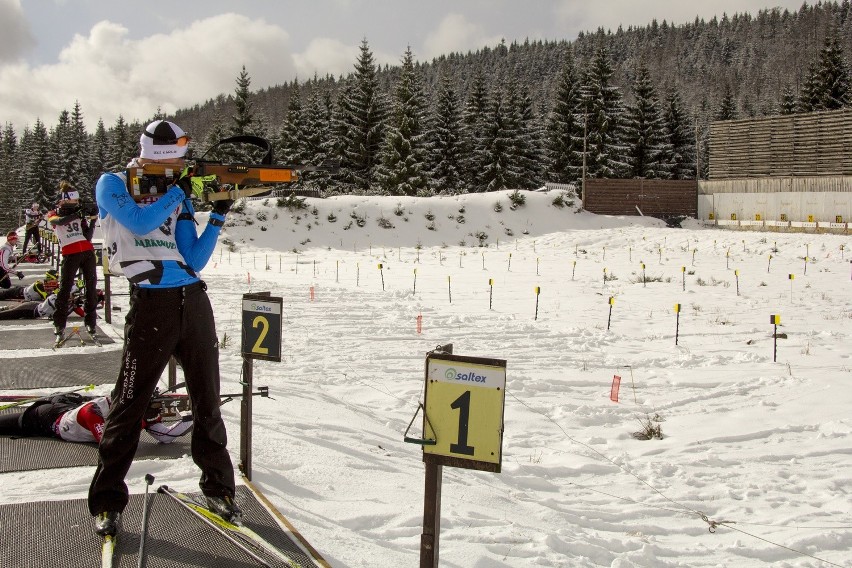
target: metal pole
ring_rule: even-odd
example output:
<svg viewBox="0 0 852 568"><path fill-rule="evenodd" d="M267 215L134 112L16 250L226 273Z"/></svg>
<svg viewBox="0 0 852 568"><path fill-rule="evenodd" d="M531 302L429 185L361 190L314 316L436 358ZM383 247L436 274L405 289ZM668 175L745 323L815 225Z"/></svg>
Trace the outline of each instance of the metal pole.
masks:
<svg viewBox="0 0 852 568"><path fill-rule="evenodd" d="M149 509L149 502L148 489L155 479L151 474L146 474L145 477L146 487L143 505L142 520L142 525L140 539L140 545L137 566L137 568L142 568L145 564L145 543L147 534L147 530Z"/></svg>
<svg viewBox="0 0 852 568"><path fill-rule="evenodd" d="M427 455L424 455L425 475L425 484L423 530L421 537L421 547L420 568L437 568L439 559L440 514L442 477L442 465L436 464L430 461Z"/></svg>
<svg viewBox="0 0 852 568"><path fill-rule="evenodd" d="M242 373L244 378L243 385L243 396L241 402L240 457L240 469L243 475L250 482L252 478L251 461L252 433L252 398L251 394L253 389L253 366L252 359L244 357Z"/></svg>

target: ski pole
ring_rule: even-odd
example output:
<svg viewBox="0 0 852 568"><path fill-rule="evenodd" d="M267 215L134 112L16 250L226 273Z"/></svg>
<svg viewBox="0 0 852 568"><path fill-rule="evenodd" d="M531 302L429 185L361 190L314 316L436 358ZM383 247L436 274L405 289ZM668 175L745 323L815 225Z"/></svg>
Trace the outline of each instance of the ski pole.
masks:
<svg viewBox="0 0 852 568"><path fill-rule="evenodd" d="M149 495L148 490L155 478L150 474L145 474L145 480L146 484L145 491L145 495L143 504L142 521L142 525L140 539L140 545L138 559L137 568L143 568L145 565L145 543L147 534L147 530L149 507Z"/></svg>

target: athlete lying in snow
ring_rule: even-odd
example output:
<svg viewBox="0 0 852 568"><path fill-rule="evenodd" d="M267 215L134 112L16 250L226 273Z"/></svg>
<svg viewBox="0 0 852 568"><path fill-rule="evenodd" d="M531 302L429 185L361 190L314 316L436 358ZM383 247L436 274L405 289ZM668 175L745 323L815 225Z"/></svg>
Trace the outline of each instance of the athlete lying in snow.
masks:
<svg viewBox="0 0 852 568"><path fill-rule="evenodd" d="M56 437L68 442L100 442L102 436L105 416L108 412L111 404L109 397L94 397L72 392L44 397L36 400L23 412L0 415L0 435L27 437L31 436ZM140 427L161 443L170 443L190 430L193 424L191 415L187 414L179 422L163 423L157 411L155 416L150 416L142 421Z"/></svg>

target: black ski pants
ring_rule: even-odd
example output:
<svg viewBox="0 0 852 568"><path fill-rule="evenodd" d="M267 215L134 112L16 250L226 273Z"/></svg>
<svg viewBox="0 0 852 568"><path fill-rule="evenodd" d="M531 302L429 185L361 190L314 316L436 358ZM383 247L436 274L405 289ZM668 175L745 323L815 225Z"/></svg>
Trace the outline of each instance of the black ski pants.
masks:
<svg viewBox="0 0 852 568"><path fill-rule="evenodd" d="M172 354L182 367L191 402L194 423L191 441L191 452L194 461L201 470L200 488L205 495L233 497L235 492L234 470L227 448L227 435L220 411L220 382L218 358L218 343L212 310L203 281L181 288L158 289L133 287L130 300L130 309L126 318L124 352L119 377L112 395L112 405L105 422L103 435L99 448L99 462L89 490L88 507L93 516L105 511L123 511L128 501L128 490L124 480L136 452L140 435L139 425L146 414L153 392Z"/></svg>
<svg viewBox="0 0 852 568"><path fill-rule="evenodd" d="M84 322L86 326L95 326L97 319L97 276L96 269L97 263L94 251L90 250L64 256L62 263L60 275L60 284L58 290L53 321L55 326L63 330L66 326L70 303L71 289L75 281L78 271L82 268L85 289L84 308Z"/></svg>
<svg viewBox="0 0 852 568"><path fill-rule="evenodd" d="M42 250L41 240L39 233L39 228L37 225L26 229L24 243L22 251L22 255L26 254L28 244L31 239L37 247L38 254L41 254Z"/></svg>

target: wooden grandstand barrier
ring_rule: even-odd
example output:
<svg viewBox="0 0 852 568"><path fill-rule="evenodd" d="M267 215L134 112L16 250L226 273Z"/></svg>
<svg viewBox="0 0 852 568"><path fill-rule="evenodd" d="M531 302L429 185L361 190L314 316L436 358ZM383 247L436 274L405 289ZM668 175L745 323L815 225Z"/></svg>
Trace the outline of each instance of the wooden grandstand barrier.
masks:
<svg viewBox="0 0 852 568"><path fill-rule="evenodd" d="M693 180L606 179L586 179L585 209L591 213L611 215L642 215L660 218L668 218L682 216L697 217L697 182Z"/></svg>
<svg viewBox="0 0 852 568"><path fill-rule="evenodd" d="M710 127L709 179L714 180L770 176L807 176L852 175L852 145L848 144L852 136L852 109L845 108L839 110L796 114L764 118L713 122Z"/></svg>

